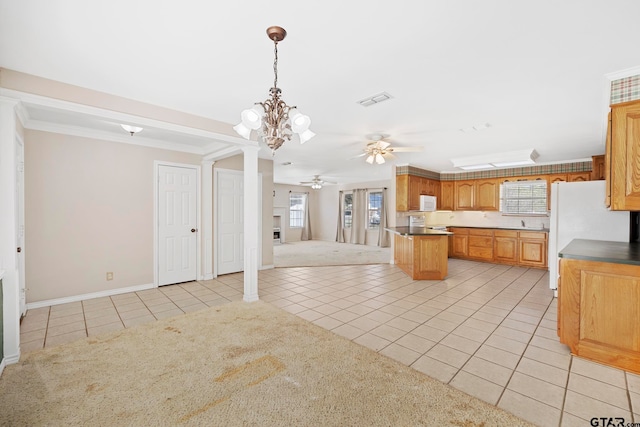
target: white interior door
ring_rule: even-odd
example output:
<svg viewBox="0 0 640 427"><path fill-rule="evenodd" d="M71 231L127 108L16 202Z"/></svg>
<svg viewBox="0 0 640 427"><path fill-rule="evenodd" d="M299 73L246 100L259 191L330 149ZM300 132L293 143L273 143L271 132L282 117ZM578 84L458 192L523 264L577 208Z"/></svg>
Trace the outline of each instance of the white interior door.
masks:
<svg viewBox="0 0 640 427"><path fill-rule="evenodd" d="M16 139L16 219L17 225L16 229L17 233L16 239L17 245L17 272L18 270L20 317L26 315L26 287L25 283L24 244L24 229L25 231L24 220L24 146L21 140Z"/></svg>
<svg viewBox="0 0 640 427"><path fill-rule="evenodd" d="M158 165L158 286L197 280L197 199L198 195L197 170L193 168L162 165Z"/></svg>
<svg viewBox="0 0 640 427"><path fill-rule="evenodd" d="M217 208L216 210L218 241L217 250L217 274L225 274L244 271L244 235L243 186L244 180L242 172L226 171L217 171L216 188Z"/></svg>

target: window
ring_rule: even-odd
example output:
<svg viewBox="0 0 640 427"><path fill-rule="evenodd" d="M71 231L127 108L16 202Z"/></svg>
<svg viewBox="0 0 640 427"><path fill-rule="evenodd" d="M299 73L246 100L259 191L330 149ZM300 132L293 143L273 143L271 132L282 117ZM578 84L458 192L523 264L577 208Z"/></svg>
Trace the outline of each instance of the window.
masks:
<svg viewBox="0 0 640 427"><path fill-rule="evenodd" d="M344 193L344 198L343 213L344 211L343 226L345 228L351 228L352 222L353 195L352 193Z"/></svg>
<svg viewBox="0 0 640 427"><path fill-rule="evenodd" d="M371 229L375 229L379 228L382 203L382 192L374 191L376 192L368 192L368 218L367 227Z"/></svg>
<svg viewBox="0 0 640 427"><path fill-rule="evenodd" d="M289 221L289 228L302 228L304 224L305 210L305 202L306 194L290 193L290 208L289 212L290 216Z"/></svg>
<svg viewBox="0 0 640 427"><path fill-rule="evenodd" d="M546 180L536 180L534 181L527 181L505 182L500 187L500 209L503 214L512 215L530 215L547 214L547 185Z"/></svg>

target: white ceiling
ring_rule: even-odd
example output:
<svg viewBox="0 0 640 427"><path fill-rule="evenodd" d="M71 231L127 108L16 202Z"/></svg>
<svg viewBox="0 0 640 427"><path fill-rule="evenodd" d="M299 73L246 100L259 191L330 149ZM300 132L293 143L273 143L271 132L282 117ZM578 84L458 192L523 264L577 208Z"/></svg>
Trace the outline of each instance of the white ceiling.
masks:
<svg viewBox="0 0 640 427"><path fill-rule="evenodd" d="M238 123L240 111L266 99L273 82L273 45L264 32L271 25L283 26L289 34L279 45L279 82L284 100L310 116L317 136L302 146L291 140L274 157L274 181L293 184L310 180L315 175L338 183L361 182L390 178L390 163L370 166L360 157L369 133L387 132L397 146L424 146L422 153L398 153L394 162L437 171L454 171L451 158L535 148L540 164L580 160L604 152L603 127L607 101L605 94L607 75L640 66L639 0L535 1L494 0L422 1L257 1L219 2L200 0L112 0L107 2L60 0L0 0L0 66L233 124ZM34 107L28 112L40 120L116 133L123 132L112 122ZM211 139L156 129L144 129L151 139L172 141L190 148L211 146ZM386 90L394 99L365 109L357 101ZM472 133L459 130L490 122L489 129ZM265 147L260 156L271 157Z"/></svg>

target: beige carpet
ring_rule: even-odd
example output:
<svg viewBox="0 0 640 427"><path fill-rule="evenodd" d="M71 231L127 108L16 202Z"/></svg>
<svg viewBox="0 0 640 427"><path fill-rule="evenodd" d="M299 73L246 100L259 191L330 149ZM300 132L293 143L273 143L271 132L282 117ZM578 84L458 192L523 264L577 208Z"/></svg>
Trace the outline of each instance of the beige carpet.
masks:
<svg viewBox="0 0 640 427"><path fill-rule="evenodd" d="M294 242L274 245L274 267L281 267L331 266L340 265L349 265L389 263L391 258L390 253L390 248L382 248L375 246L361 245L323 241L317 240Z"/></svg>
<svg viewBox="0 0 640 427"><path fill-rule="evenodd" d="M418 425L497 426L530 425L514 416L330 332L266 303L237 302L185 315L30 353L19 364L7 366L0 380L0 425L23 426L53 425L132 426L194 425L213 426L414 426Z"/></svg>

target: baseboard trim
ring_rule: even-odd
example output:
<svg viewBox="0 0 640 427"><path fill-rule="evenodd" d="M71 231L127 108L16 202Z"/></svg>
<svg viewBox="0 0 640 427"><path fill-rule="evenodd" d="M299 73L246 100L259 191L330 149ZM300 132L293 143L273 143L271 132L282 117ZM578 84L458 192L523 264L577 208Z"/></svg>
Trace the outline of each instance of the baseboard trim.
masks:
<svg viewBox="0 0 640 427"><path fill-rule="evenodd" d="M4 369L4 366L7 366L13 364L18 363L20 358L20 352L17 353L17 354L10 356L5 355L5 356L2 362L4 365L2 369ZM1 369L0 371L1 373Z"/></svg>
<svg viewBox="0 0 640 427"><path fill-rule="evenodd" d="M152 282L151 284L147 284L109 290L72 296L48 300L39 301L31 303L27 303L27 310L50 306L63 304L67 303L116 295L126 293L141 291L156 288L156 287Z"/></svg>
<svg viewBox="0 0 640 427"><path fill-rule="evenodd" d="M214 275L212 273L210 274L204 275L201 280L212 280L214 279Z"/></svg>
<svg viewBox="0 0 640 427"><path fill-rule="evenodd" d="M273 268L275 268L273 264L271 265L264 265L259 268L259 270L275 269Z"/></svg>

